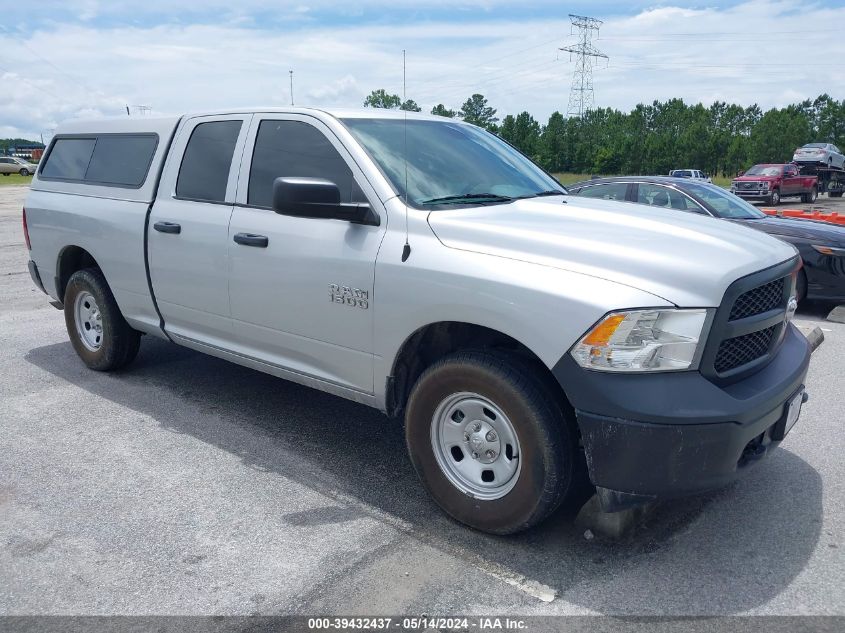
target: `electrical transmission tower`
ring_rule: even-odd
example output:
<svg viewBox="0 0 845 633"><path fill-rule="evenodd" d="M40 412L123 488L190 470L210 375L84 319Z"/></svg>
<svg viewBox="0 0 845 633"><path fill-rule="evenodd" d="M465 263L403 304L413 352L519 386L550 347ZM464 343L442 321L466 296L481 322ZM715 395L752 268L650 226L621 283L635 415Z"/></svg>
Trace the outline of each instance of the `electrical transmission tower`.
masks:
<svg viewBox="0 0 845 633"><path fill-rule="evenodd" d="M152 111L152 107L145 105L126 105L126 111L128 116L132 116L132 113L139 116L144 116L149 115Z"/></svg>
<svg viewBox="0 0 845 633"><path fill-rule="evenodd" d="M593 46L591 42L593 36L598 34L602 21L594 18L569 14L569 18L573 27L578 29L578 43L572 46L560 48L560 50L570 53L570 59L573 54L577 56L575 70L573 76L567 111L569 117L575 116L580 117L593 106L594 96L592 77L592 73L595 60L600 58L608 60L608 56L604 54Z"/></svg>

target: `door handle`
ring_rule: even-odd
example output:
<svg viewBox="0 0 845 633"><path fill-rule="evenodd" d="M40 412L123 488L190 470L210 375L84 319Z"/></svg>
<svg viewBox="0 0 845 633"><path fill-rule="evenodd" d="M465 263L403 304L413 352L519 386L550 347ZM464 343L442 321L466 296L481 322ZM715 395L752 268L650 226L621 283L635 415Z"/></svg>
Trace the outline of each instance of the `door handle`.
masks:
<svg viewBox="0 0 845 633"><path fill-rule="evenodd" d="M176 234L181 234L181 225L177 223L161 221L154 224L154 229L159 232L165 233Z"/></svg>
<svg viewBox="0 0 845 633"><path fill-rule="evenodd" d="M233 238L236 243L247 246L266 248L269 242L268 237L261 235L246 233L236 233Z"/></svg>

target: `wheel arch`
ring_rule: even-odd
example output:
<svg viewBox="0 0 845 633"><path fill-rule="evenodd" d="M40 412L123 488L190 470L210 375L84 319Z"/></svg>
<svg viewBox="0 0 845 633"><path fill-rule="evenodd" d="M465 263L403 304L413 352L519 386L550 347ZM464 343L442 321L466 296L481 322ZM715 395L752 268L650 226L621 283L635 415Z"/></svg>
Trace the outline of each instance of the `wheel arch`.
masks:
<svg viewBox="0 0 845 633"><path fill-rule="evenodd" d="M102 272L102 269L94 257L85 249L76 245L69 245L62 248L57 258L55 284L59 302L63 302L66 288L69 280L72 275L79 270L87 268L96 268Z"/></svg>
<svg viewBox="0 0 845 633"><path fill-rule="evenodd" d="M476 350L513 354L535 366L542 379L548 382L549 386L559 399L560 405L567 410L573 410L563 389L554 377L551 371L535 352L514 337L489 327L462 321L440 321L421 326L406 338L393 359L390 374L387 378L385 397L385 410L390 417L397 417L403 412L412 388L422 373L435 362L448 355L459 351Z"/></svg>

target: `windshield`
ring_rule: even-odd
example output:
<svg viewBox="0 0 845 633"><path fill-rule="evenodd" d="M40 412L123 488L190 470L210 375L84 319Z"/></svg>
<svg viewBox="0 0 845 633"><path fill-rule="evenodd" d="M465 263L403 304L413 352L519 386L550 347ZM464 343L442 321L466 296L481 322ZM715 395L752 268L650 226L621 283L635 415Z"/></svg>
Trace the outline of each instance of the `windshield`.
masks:
<svg viewBox="0 0 845 633"><path fill-rule="evenodd" d="M779 176L782 172L782 167L778 166L769 166L755 165L745 172L745 176Z"/></svg>
<svg viewBox="0 0 845 633"><path fill-rule="evenodd" d="M821 143L812 143L805 145L804 148L825 148L827 144Z"/></svg>
<svg viewBox="0 0 845 633"><path fill-rule="evenodd" d="M692 172L688 170L674 170L676 171L672 171L670 175L674 177L684 177L688 178L693 176Z"/></svg>
<svg viewBox="0 0 845 633"><path fill-rule="evenodd" d="M729 219L757 219L767 217L764 213L749 203L735 195L715 185L690 183L683 186L683 190L697 198L704 203L719 217Z"/></svg>
<svg viewBox="0 0 845 633"><path fill-rule="evenodd" d="M465 204L492 204L506 202L516 198L565 194L566 190L554 179L501 139L476 127L449 121L347 118L341 121L368 153L389 180L398 195L405 196L406 177L408 202L418 208L433 208Z"/></svg>

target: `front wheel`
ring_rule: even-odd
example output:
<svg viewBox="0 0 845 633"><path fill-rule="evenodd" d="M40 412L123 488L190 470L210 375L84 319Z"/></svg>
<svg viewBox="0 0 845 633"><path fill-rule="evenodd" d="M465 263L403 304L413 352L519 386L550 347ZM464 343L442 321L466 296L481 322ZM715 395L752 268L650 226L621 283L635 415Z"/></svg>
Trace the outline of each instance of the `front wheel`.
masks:
<svg viewBox="0 0 845 633"><path fill-rule="evenodd" d="M122 315L101 271L93 267L75 272L68 282L64 297L64 309L66 325L70 340L77 354L90 369L105 371L118 369L126 365L134 359L138 352L140 343L140 333L130 327Z"/></svg>
<svg viewBox="0 0 845 633"><path fill-rule="evenodd" d="M800 304L806 299L807 293L807 281L806 272L802 269L797 273L796 286L796 301Z"/></svg>
<svg viewBox="0 0 845 633"><path fill-rule="evenodd" d="M535 367L509 357L482 352L461 352L442 359L424 372L413 389L406 412L406 440L411 460L422 482L436 502L455 519L477 529L498 534L514 533L531 527L549 515L569 496L574 498L586 467L579 457L574 420L562 411L554 395Z"/></svg>
<svg viewBox="0 0 845 633"><path fill-rule="evenodd" d="M768 204L772 206L776 206L780 204L781 197L778 189L774 189L770 194L768 200Z"/></svg>
<svg viewBox="0 0 845 633"><path fill-rule="evenodd" d="M21 170L20 168L19 174L24 177L29 176L30 173L28 169L24 168L22 168Z"/></svg>

